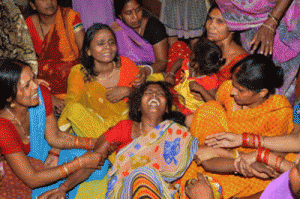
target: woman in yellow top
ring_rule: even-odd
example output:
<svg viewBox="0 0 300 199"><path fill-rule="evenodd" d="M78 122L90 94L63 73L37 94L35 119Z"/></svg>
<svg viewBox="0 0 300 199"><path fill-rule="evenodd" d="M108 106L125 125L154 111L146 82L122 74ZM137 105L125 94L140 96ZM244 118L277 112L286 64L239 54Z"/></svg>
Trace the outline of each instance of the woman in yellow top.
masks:
<svg viewBox="0 0 300 199"><path fill-rule="evenodd" d="M222 84L217 93L217 101L208 102L196 111L191 126L191 133L198 138L203 150L198 150L196 161L200 167L193 163L186 173L182 180L183 186L187 179L194 177L198 171L211 177L221 185L224 198L229 198L233 196L248 196L260 191L264 190L270 181L268 180L261 180L257 178L247 178L237 175L232 175L237 171L234 165L234 157L238 154L226 149L215 149L204 145L205 137L212 134L223 132L231 132L241 134L245 132L263 136L274 136L292 132L293 126L293 110L287 99L283 96L274 94L276 88L279 88L283 82L283 73L281 68L277 67L268 59L262 55L251 55L236 64L232 69L233 76L232 80L227 81ZM253 149L247 149L240 147L236 151L247 153L255 150ZM214 158L216 156L226 156Z"/></svg>
<svg viewBox="0 0 300 199"><path fill-rule="evenodd" d="M131 93L133 84L139 84L140 78L138 80L139 70L135 63L123 56L117 57L117 46L115 36L110 27L104 24L95 24L87 30L85 35L82 50L81 64L74 66L71 70L68 81L68 88L65 100L66 105L58 122L60 129L64 131L70 130L80 137L92 137L97 138L110 128L120 121L128 118L127 99ZM98 185L89 185L85 181L86 186L80 185L77 197L88 198L98 197L99 196L81 195L79 194L93 194L82 191L83 187L93 186L94 188ZM103 170L102 177L106 175L108 165L107 163ZM104 187L99 182L98 186ZM101 176L96 177L100 180ZM88 183L94 183L93 181Z"/></svg>

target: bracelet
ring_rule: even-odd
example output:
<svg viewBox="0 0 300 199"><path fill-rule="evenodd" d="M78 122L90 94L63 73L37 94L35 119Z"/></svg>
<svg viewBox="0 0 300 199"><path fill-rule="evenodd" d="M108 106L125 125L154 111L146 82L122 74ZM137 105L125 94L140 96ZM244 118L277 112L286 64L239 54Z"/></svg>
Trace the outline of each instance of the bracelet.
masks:
<svg viewBox="0 0 300 199"><path fill-rule="evenodd" d="M256 135L254 134L252 134L252 142L251 147L254 148L255 148L256 144L255 139L256 139Z"/></svg>
<svg viewBox="0 0 300 199"><path fill-rule="evenodd" d="M255 147L258 147L256 148L261 147L261 136L257 135L256 136L258 141L258 145Z"/></svg>
<svg viewBox="0 0 300 199"><path fill-rule="evenodd" d="M67 177L69 175L68 172L68 170L65 164L65 162L62 166L62 167L65 172Z"/></svg>
<svg viewBox="0 0 300 199"><path fill-rule="evenodd" d="M263 150L265 151L264 154L263 163L267 165L268 165L270 150L268 149Z"/></svg>
<svg viewBox="0 0 300 199"><path fill-rule="evenodd" d="M52 155L59 158L60 154L50 150L48 153L50 155Z"/></svg>
<svg viewBox="0 0 300 199"><path fill-rule="evenodd" d="M67 174L64 169L63 166L59 166L58 168L60 172L62 178L66 178L67 176Z"/></svg>
<svg viewBox="0 0 300 199"><path fill-rule="evenodd" d="M247 141L248 133L243 133L242 136L242 145L243 147L247 147Z"/></svg>
<svg viewBox="0 0 300 199"><path fill-rule="evenodd" d="M275 29L268 25L264 24L261 25L263 26L275 33Z"/></svg>
<svg viewBox="0 0 300 199"><path fill-rule="evenodd" d="M276 158L275 168L278 173L280 170L280 166L283 160L283 158L279 156ZM280 160L280 161L279 162L279 160Z"/></svg>
<svg viewBox="0 0 300 199"><path fill-rule="evenodd" d="M235 149L234 148L233 153L234 159L238 158L240 155L239 156L239 151Z"/></svg>
<svg viewBox="0 0 300 199"><path fill-rule="evenodd" d="M259 147L257 151L258 151L256 158L257 163L258 162L262 162L262 153L264 150L264 148L263 147Z"/></svg>
<svg viewBox="0 0 300 199"><path fill-rule="evenodd" d="M149 76L151 76L153 73L153 67L149 65L143 65L143 67L148 67L150 70L151 71Z"/></svg>
<svg viewBox="0 0 300 199"><path fill-rule="evenodd" d="M279 23L279 19L270 14L268 14L268 17L274 20L276 23L277 25Z"/></svg>

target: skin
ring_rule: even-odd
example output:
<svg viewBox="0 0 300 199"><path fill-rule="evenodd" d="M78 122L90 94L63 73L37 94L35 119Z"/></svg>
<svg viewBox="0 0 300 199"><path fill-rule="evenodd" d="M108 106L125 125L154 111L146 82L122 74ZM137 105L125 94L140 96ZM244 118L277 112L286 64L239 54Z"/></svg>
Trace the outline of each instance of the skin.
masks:
<svg viewBox="0 0 300 199"><path fill-rule="evenodd" d="M8 111L13 113L14 117L18 119L21 123L22 127L24 128L25 132L29 133L30 120L29 119L28 107L35 106L39 104L39 98L37 94L38 85L37 84L33 73L29 67L25 67L22 71L17 87L17 95L14 100L8 99L8 102L12 102L16 105ZM61 173L57 167L40 171L36 171L31 164L26 154L22 151L16 153L3 155L5 159L12 170L25 184L31 188L35 188L41 186L46 185L55 181L61 178ZM53 114L46 118L46 126L45 137L51 138L55 147L71 148L71 144L66 142L70 142L74 139L68 134L61 136L55 136L59 132L54 132L57 127L55 129L54 125L56 121ZM84 167L87 168L98 168L100 154L92 153L82 155L81 159ZM5 108L1 112L0 116L9 120L12 122L20 136L22 141L25 144L29 142L28 138L23 136L24 134L22 129L20 125L19 126Z"/></svg>
<svg viewBox="0 0 300 199"><path fill-rule="evenodd" d="M117 86L120 76L114 75L110 78L105 78L111 75L115 70L119 70L120 66L120 63L114 64L113 60L116 56L117 51L117 47L115 39L113 34L109 30L103 29L97 32L94 36L93 40L91 42L90 47L87 52L89 55L93 56L95 65L94 70L98 77L104 79L101 81L97 80L99 83L107 87L108 91L106 95L107 99L112 103L116 103L129 96L132 90L130 87L121 86Z"/></svg>
<svg viewBox="0 0 300 199"><path fill-rule="evenodd" d="M133 29L142 36L143 36L148 20L147 18L143 17L143 11L141 7L135 0L130 0L124 7L119 18L127 25ZM153 45L153 48L155 56L155 61L153 65L152 63L152 67L155 73L161 72L165 71L167 63L168 49L168 40L166 37L165 39ZM151 72L149 68L145 67L144 69L143 67L143 71L147 76Z"/></svg>
<svg viewBox="0 0 300 199"><path fill-rule="evenodd" d="M32 15L32 20L35 27L41 40L44 40L46 36L54 24L58 7L57 6L57 0L33 0L35 1L30 1L29 3L32 8L32 9L37 11L37 14ZM83 44L84 33L85 34L84 28L82 28L74 33L75 39L75 43L76 43L79 50L80 52ZM64 100L58 98L53 95L52 98L53 104L55 108L58 113L61 113L63 109L65 106Z"/></svg>

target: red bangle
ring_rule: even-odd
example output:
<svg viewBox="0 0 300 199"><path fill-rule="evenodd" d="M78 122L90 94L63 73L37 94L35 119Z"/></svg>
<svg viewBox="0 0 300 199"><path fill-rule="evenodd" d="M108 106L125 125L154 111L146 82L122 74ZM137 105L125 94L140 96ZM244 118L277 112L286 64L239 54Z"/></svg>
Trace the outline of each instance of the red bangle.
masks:
<svg viewBox="0 0 300 199"><path fill-rule="evenodd" d="M261 147L261 136L257 135L256 134L258 141L258 146L256 147Z"/></svg>
<svg viewBox="0 0 300 199"><path fill-rule="evenodd" d="M264 157L263 160L264 164L268 165L268 163L270 151L269 149L265 149Z"/></svg>
<svg viewBox="0 0 300 199"><path fill-rule="evenodd" d="M264 149L263 147L259 147L258 150L257 157L256 158L257 162L262 162L262 157L261 156Z"/></svg>
<svg viewBox="0 0 300 199"><path fill-rule="evenodd" d="M278 156L276 159L275 168L278 173L280 170L280 166L282 162L283 158L282 160L282 157ZM280 161L278 160L281 159ZM280 163L279 164L279 162L280 162Z"/></svg>
<svg viewBox="0 0 300 199"><path fill-rule="evenodd" d="M55 156L59 158L60 155L58 155L60 154L50 150L48 153L50 155L51 155Z"/></svg>
<svg viewBox="0 0 300 199"><path fill-rule="evenodd" d="M255 148L255 141L256 135L255 134L251 134L252 138L252 143L251 147L254 148Z"/></svg>
<svg viewBox="0 0 300 199"><path fill-rule="evenodd" d="M243 147L247 147L247 139L248 133L242 133L242 140L243 138L242 145Z"/></svg>

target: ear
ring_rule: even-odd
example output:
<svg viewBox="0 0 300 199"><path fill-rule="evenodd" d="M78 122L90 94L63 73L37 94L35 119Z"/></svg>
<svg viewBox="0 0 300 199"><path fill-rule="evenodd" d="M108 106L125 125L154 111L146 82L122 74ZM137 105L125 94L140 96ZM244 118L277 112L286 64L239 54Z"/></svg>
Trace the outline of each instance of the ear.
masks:
<svg viewBox="0 0 300 199"><path fill-rule="evenodd" d="M265 88L263 89L259 92L259 96L262 98L264 98L268 95L269 91L269 90Z"/></svg>
<svg viewBox="0 0 300 199"><path fill-rule="evenodd" d="M33 10L36 10L36 7L32 1L29 2L29 3Z"/></svg>

